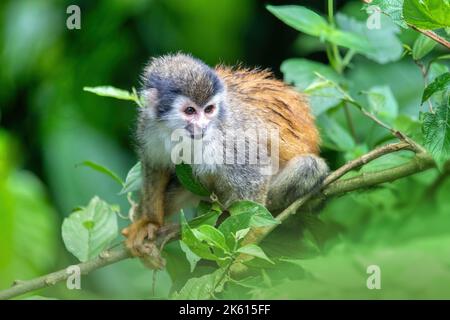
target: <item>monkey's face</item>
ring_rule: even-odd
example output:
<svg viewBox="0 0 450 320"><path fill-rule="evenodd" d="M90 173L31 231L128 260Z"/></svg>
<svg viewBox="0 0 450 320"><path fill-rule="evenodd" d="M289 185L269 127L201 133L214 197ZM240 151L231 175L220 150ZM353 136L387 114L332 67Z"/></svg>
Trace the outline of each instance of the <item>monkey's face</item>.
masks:
<svg viewBox="0 0 450 320"><path fill-rule="evenodd" d="M180 95L174 100L171 111L165 117L166 121L170 128L175 129L185 129L187 134L193 139L197 139L206 138L211 131L219 126L223 116L224 103L222 100L222 94L217 94L205 103L200 105L194 102L188 97Z"/></svg>
<svg viewBox="0 0 450 320"><path fill-rule="evenodd" d="M186 130L185 134L193 138L205 138L212 129L221 125L226 110L225 98L226 89L223 82L218 76L215 70L211 68L201 61L190 56L180 53L159 58L152 59L150 64L146 67L143 78L145 101L148 101L148 106L154 114L153 118L162 123L171 131L178 130Z"/></svg>

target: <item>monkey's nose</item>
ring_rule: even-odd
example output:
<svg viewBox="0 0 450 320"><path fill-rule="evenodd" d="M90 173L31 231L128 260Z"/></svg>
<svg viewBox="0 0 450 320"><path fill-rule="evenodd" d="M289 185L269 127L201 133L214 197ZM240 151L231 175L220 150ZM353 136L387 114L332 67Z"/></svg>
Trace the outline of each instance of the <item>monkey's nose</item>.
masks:
<svg viewBox="0 0 450 320"><path fill-rule="evenodd" d="M207 128L207 127L198 126L194 126L193 130L192 135L196 137L203 138L206 132Z"/></svg>

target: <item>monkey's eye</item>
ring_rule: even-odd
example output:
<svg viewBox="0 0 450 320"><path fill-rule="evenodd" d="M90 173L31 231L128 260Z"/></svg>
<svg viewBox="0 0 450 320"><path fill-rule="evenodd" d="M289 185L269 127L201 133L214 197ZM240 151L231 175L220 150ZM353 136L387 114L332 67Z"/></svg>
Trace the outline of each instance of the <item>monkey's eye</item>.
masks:
<svg viewBox="0 0 450 320"><path fill-rule="evenodd" d="M187 107L184 111L185 114L190 115L195 114L196 112L195 108L191 107Z"/></svg>
<svg viewBox="0 0 450 320"><path fill-rule="evenodd" d="M208 105L204 110L205 113L210 113L214 111L214 105Z"/></svg>

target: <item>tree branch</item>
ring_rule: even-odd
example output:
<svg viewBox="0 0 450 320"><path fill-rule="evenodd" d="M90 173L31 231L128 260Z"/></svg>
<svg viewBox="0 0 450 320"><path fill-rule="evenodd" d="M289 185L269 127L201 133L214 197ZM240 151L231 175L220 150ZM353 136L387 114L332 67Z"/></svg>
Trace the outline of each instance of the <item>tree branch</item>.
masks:
<svg viewBox="0 0 450 320"><path fill-rule="evenodd" d="M0 300L8 299L32 291L55 285L57 283L66 280L71 274L67 272L67 268L31 280L25 281L16 280L11 288L1 291L0 292ZM113 250L107 250L101 253L98 257L83 263L77 264L80 269L81 274L87 274L95 270L131 257L130 253L123 247Z"/></svg>
<svg viewBox="0 0 450 320"><path fill-rule="evenodd" d="M381 146L358 158L349 162L327 176L321 184L294 202L275 218L281 223L288 219L291 216L297 213L299 208L307 202L317 196L325 198L355 190L369 187L379 184L396 180L425 170L435 166L433 159L427 153L418 153L414 159L407 163L396 167L375 172L368 173L364 173L356 177L337 181L340 178L349 172L384 155L403 150L417 151L416 146L403 141ZM268 227L260 228L250 231L246 238L246 242L251 243L257 243L264 239L278 225L273 225Z"/></svg>
<svg viewBox="0 0 450 320"><path fill-rule="evenodd" d="M421 33L437 42L442 45L448 49L450 49L450 42L436 34L436 33L430 30L425 30L415 27L414 25L408 24L409 27L414 30L420 33Z"/></svg>
<svg viewBox="0 0 450 320"><path fill-rule="evenodd" d="M357 159L351 161L330 174L319 186L293 203L276 217L278 221L283 222L291 216L298 212L298 209L309 200L316 196L327 198L344 193L369 187L383 183L393 181L426 170L435 166L434 162L429 155L422 153L417 154L415 158L409 162L396 167L379 171L361 174L355 177L341 180L337 180L347 173L384 155L402 150L414 150L415 148L403 141L386 145L373 150ZM59 282L66 280L70 276L65 269L60 270L28 281L15 281L14 285L10 288L0 292L0 300L12 298L22 294L54 285ZM103 267L132 257L128 250L122 246L122 247L105 251L98 257L86 262L78 264L81 274L87 274L95 270ZM179 226L173 225L168 227L158 235L156 242L160 244L179 235ZM259 229L258 232L251 233L249 240L256 242L260 241L270 233L276 226Z"/></svg>
<svg viewBox="0 0 450 320"><path fill-rule="evenodd" d="M366 173L347 179L342 179L331 184L322 191L323 196L328 197L339 195L349 192L366 188L383 183L394 181L403 177L409 176L413 174L421 172L431 168L435 167L434 161L429 155L420 154L407 163L391 168L374 172Z"/></svg>
<svg viewBox="0 0 450 320"><path fill-rule="evenodd" d="M20 295L29 292L51 286L63 281L67 280L71 273L68 272L68 266L66 268L37 278L25 281L19 280L14 281L12 287L6 290L0 291L0 300L9 299ZM86 275L93 271L129 258L134 258L128 250L122 244L119 248L104 250L97 258L75 265L78 266L82 275ZM158 233L158 237L155 242L158 247L162 246L167 241L174 238L179 235L179 225L170 224L165 226Z"/></svg>

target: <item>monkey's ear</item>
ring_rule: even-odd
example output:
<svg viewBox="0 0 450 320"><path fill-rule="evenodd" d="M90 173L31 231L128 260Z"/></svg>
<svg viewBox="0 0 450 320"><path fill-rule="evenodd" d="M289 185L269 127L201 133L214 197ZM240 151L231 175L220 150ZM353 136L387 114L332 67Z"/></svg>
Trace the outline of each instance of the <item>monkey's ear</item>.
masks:
<svg viewBox="0 0 450 320"><path fill-rule="evenodd" d="M154 88L150 88L143 90L141 93L141 97L144 104L144 107L148 108L152 108L157 104L158 98L158 90Z"/></svg>

